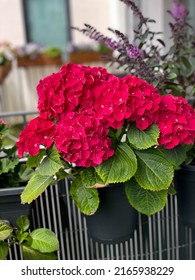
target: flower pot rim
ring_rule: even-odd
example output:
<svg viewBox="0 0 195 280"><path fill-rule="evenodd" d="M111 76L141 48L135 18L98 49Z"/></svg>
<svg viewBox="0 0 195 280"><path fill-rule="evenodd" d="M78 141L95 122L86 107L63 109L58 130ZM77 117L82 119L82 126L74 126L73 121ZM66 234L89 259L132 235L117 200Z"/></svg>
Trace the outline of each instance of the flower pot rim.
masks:
<svg viewBox="0 0 195 280"><path fill-rule="evenodd" d="M21 194L24 189L24 187L13 187L15 188L7 187L9 188L4 188L0 189L0 196L10 196L17 195Z"/></svg>
<svg viewBox="0 0 195 280"><path fill-rule="evenodd" d="M193 164L182 164L181 166L181 170L182 169L189 171L195 171L195 165Z"/></svg>

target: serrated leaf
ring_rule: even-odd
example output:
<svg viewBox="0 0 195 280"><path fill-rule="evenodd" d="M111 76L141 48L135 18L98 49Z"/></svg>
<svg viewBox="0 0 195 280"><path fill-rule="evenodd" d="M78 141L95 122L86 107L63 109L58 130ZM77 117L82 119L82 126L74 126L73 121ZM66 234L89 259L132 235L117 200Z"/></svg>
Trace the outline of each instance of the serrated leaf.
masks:
<svg viewBox="0 0 195 280"><path fill-rule="evenodd" d="M37 172L38 173L34 173L34 174L31 178L23 191L21 195L21 202L24 203L29 203L29 204L44 192L46 189L51 183L53 179L53 176L44 175L46 176L41 175Z"/></svg>
<svg viewBox="0 0 195 280"><path fill-rule="evenodd" d="M109 184L110 183L117 183L124 182L128 180L135 174L137 167L137 160L135 155L132 149L125 143L121 143L117 148L114 155L106 161L96 167L95 169L98 174L103 181L105 185Z"/></svg>
<svg viewBox="0 0 195 280"><path fill-rule="evenodd" d="M125 189L128 200L131 205L139 212L148 216L150 216L162 210L165 206L167 199L168 194L167 190L157 191L152 191L141 188L134 178L129 181L125 183Z"/></svg>
<svg viewBox="0 0 195 280"><path fill-rule="evenodd" d="M37 167L40 163L43 158L46 154L46 150L42 150L44 149L40 150L39 154L35 156L29 156L27 160L27 166L30 168Z"/></svg>
<svg viewBox="0 0 195 280"><path fill-rule="evenodd" d="M35 199L43 192L44 192L47 187L51 184L53 180L53 176L62 168L62 164L60 158L60 157L54 145L48 152L47 156L44 158L39 167L34 173L21 195L22 204L23 203L30 203Z"/></svg>
<svg viewBox="0 0 195 280"><path fill-rule="evenodd" d="M0 241L0 260L5 260L8 254L9 248L8 244L6 242Z"/></svg>
<svg viewBox="0 0 195 280"><path fill-rule="evenodd" d="M142 188L147 189L153 191L158 191L168 189L173 179L174 172L173 167L173 165L168 161L160 154L158 150L150 149L142 151L136 151L137 158L138 162L138 166L137 171L135 175L135 177L137 181Z"/></svg>
<svg viewBox="0 0 195 280"><path fill-rule="evenodd" d="M147 149L153 146L158 144L159 130L158 126L154 124L145 130L141 130L136 127L136 126L131 125L128 130L127 135L128 140L135 148L140 149Z"/></svg>
<svg viewBox="0 0 195 280"><path fill-rule="evenodd" d="M44 228L40 228L31 232L29 235L31 238L30 247L42 253L50 253L58 250L59 248L59 243L56 236L51 230Z"/></svg>
<svg viewBox="0 0 195 280"><path fill-rule="evenodd" d="M12 232L13 230L13 228L6 223L2 221L0 221L0 241L2 241L8 238Z"/></svg>
<svg viewBox="0 0 195 280"><path fill-rule="evenodd" d="M31 178L34 173L34 170L30 168L27 167L26 164L21 164L20 167L18 174L20 178L20 181L26 182L27 181Z"/></svg>
<svg viewBox="0 0 195 280"><path fill-rule="evenodd" d="M4 158L0 160L0 176L3 173L8 173L8 172L13 170L17 164L18 164L19 160L18 158L13 159L11 162L11 160L7 158Z"/></svg>
<svg viewBox="0 0 195 280"><path fill-rule="evenodd" d="M72 197L75 202L76 206L80 209L81 212L87 215L91 215L95 213L98 208L99 204L99 197L97 189L85 187L85 184L89 186L91 181L91 179L89 179L89 183L86 182L86 180L84 180L84 184L82 181L80 176L78 176L78 177L74 179L71 185L70 193Z"/></svg>
<svg viewBox="0 0 195 280"><path fill-rule="evenodd" d="M30 221L28 217L26 216L21 216L17 219L16 223L20 229L24 232L24 231L28 230L28 229L30 225Z"/></svg>
<svg viewBox="0 0 195 280"><path fill-rule="evenodd" d="M21 244L23 245L21 246L24 260L56 260L57 258L56 254L54 253L42 253L32 248L25 244Z"/></svg>
<svg viewBox="0 0 195 280"><path fill-rule="evenodd" d="M91 168L87 168L80 172L80 177L82 184L83 187L92 188L90 187L95 187L98 185L96 184L104 185L103 181L101 179L96 172L94 168L90 167Z"/></svg>
<svg viewBox="0 0 195 280"><path fill-rule="evenodd" d="M42 175L46 175L50 176L55 174L57 172L63 167L61 162L60 157L57 150L53 144L52 148L49 149L47 155L43 160L41 163L40 167L38 169L39 174Z"/></svg>
<svg viewBox="0 0 195 280"><path fill-rule="evenodd" d="M181 146L176 147L172 149L168 149L168 150L161 147L159 149L162 153L166 159L166 160L170 161L170 162L174 167L174 169L178 169L181 164L185 161L187 155L187 151L186 151L185 147Z"/></svg>

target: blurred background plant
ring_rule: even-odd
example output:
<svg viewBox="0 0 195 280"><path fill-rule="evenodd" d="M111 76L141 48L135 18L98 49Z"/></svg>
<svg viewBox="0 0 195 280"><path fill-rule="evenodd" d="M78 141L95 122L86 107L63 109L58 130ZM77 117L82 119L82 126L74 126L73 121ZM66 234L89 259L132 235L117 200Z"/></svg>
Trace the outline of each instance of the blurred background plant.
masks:
<svg viewBox="0 0 195 280"><path fill-rule="evenodd" d="M4 66L8 63L13 59L13 50L10 43L8 42L0 42L0 66Z"/></svg>
<svg viewBox="0 0 195 280"><path fill-rule="evenodd" d="M38 44L33 43L29 43L23 46L19 46L14 49L14 52L17 57L29 57L32 59L36 58L38 55L42 55L44 54L52 58L54 58L62 54L62 50L60 48L53 46L45 46Z"/></svg>

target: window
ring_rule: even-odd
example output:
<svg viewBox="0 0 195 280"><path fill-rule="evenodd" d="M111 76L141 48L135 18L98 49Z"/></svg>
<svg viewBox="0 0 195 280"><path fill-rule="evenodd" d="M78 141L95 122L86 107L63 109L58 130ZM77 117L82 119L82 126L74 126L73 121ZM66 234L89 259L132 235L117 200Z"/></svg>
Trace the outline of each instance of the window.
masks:
<svg viewBox="0 0 195 280"><path fill-rule="evenodd" d="M70 39L69 16L69 9L68 0L54 0L56 1L50 0L23 0L24 14L26 28L26 32L27 42L31 42L47 46L54 46L59 47L64 49L67 43Z"/></svg>

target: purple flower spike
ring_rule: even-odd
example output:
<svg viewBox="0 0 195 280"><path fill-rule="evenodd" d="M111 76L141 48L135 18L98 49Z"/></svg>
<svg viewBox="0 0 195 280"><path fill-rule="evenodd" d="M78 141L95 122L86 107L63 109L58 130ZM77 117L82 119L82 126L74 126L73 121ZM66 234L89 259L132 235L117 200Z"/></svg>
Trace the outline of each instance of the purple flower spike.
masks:
<svg viewBox="0 0 195 280"><path fill-rule="evenodd" d="M172 6L172 12L171 10L172 16L176 19L183 19L185 18L187 14L187 10L184 4L180 3L174 2Z"/></svg>
<svg viewBox="0 0 195 280"><path fill-rule="evenodd" d="M135 59L139 57L140 57L141 53L141 50L135 46L134 45L130 45L130 46L126 48L126 52L129 57Z"/></svg>

